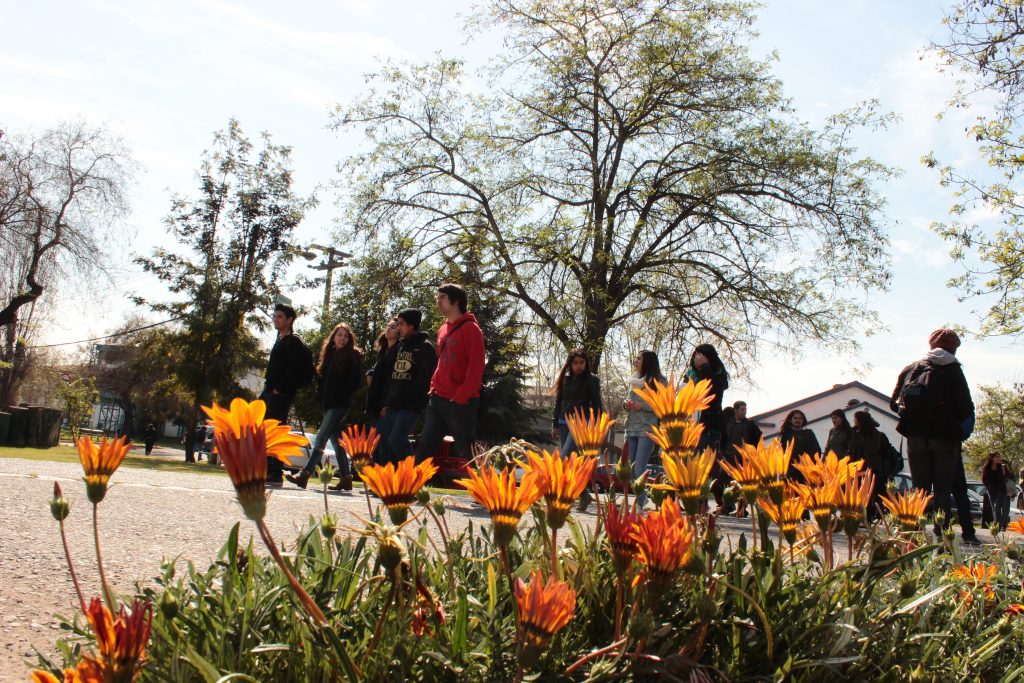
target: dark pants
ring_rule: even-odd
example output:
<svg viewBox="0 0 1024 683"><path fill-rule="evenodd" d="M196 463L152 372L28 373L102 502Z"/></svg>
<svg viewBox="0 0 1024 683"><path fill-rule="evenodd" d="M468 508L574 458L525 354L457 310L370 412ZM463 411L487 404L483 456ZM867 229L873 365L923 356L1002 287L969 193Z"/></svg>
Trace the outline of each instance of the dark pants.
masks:
<svg viewBox="0 0 1024 683"><path fill-rule="evenodd" d="M274 394L265 389L258 399L265 401L266 407L265 418L277 420L283 424L287 424L288 415L294 396L286 394ZM273 483L283 483L283 463L275 457L267 457L267 481Z"/></svg>
<svg viewBox="0 0 1024 683"><path fill-rule="evenodd" d="M417 460L435 455L444 437L449 434L453 437L456 454L467 460L472 457L472 446L475 436L479 400L475 398L471 399L464 405L435 395L431 395L425 414L423 427L416 451Z"/></svg>
<svg viewBox="0 0 1024 683"><path fill-rule="evenodd" d="M147 438L144 440L145 446L145 454L150 455L154 447L156 440L151 438Z"/></svg>
<svg viewBox="0 0 1024 683"><path fill-rule="evenodd" d="M962 532L962 537L971 538L975 536L975 531L971 515L970 502L967 492L967 483L961 450L961 454L956 460L952 484L952 495L957 507L957 513Z"/></svg>
<svg viewBox="0 0 1024 683"><path fill-rule="evenodd" d="M414 450L408 437L413 428L422 415L420 411L388 408L377 424L377 430L380 435L379 450L378 456L380 464L393 463L397 465L400 461L413 454Z"/></svg>
<svg viewBox="0 0 1024 683"><path fill-rule="evenodd" d="M929 437L910 437L907 441L907 453L914 487L933 494L933 499L930 504L930 511L941 510L945 513L945 524L950 524L951 508L951 490L958 462L962 463L960 452L961 445L958 439L948 439Z"/></svg>

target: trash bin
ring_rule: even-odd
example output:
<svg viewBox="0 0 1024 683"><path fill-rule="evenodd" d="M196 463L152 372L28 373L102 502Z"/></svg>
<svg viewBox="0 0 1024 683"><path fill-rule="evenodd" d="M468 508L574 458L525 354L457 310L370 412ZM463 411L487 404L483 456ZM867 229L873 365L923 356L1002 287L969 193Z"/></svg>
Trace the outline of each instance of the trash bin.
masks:
<svg viewBox="0 0 1024 683"><path fill-rule="evenodd" d="M28 408L17 406L11 406L7 409L11 413L11 418L7 444L14 447L25 447L26 443L26 432L28 424Z"/></svg>
<svg viewBox="0 0 1024 683"><path fill-rule="evenodd" d="M0 445L5 445L7 442L10 429L11 415L9 412L4 412L0 411Z"/></svg>
<svg viewBox="0 0 1024 683"><path fill-rule="evenodd" d="M60 432L62 419L62 411L56 408L42 407L40 429L37 435L36 448L50 448L59 445Z"/></svg>
<svg viewBox="0 0 1024 683"><path fill-rule="evenodd" d="M39 438L43 408L39 406L29 406L28 409L27 423L25 433L25 446L31 448L38 448Z"/></svg>

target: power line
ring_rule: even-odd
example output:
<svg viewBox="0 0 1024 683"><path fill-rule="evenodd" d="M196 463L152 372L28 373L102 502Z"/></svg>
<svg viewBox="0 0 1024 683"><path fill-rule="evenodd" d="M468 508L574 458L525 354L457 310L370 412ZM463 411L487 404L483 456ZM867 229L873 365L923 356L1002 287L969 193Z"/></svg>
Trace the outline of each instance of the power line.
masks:
<svg viewBox="0 0 1024 683"><path fill-rule="evenodd" d="M183 316L179 316L166 320L130 329L99 337L68 342L40 345L28 345L27 348L50 348L69 345L73 345L103 340L126 335L131 333L156 327L179 320Z"/></svg>

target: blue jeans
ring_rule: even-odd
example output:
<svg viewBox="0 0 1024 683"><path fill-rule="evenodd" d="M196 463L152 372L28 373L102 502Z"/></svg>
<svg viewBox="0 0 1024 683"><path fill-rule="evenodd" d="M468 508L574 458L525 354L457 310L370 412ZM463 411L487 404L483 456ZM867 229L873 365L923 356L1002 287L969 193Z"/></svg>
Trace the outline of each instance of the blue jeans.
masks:
<svg viewBox="0 0 1024 683"><path fill-rule="evenodd" d="M636 479L643 475L647 470L649 461L656 448L656 444L648 437L643 435L641 436L627 436L626 441L629 456L633 463L633 477ZM638 497L638 505L642 508L646 500L646 491Z"/></svg>
<svg viewBox="0 0 1024 683"><path fill-rule="evenodd" d="M566 422L560 420L558 424L559 442L560 456L564 458L569 457L574 450L576 445Z"/></svg>
<svg viewBox="0 0 1024 683"><path fill-rule="evenodd" d="M332 442L337 458L340 476L346 476L351 474L348 458L339 445L338 441L341 435L343 424L349 412L349 408L331 408L325 411L321 424L314 441L311 454L303 469L312 475L320 464L328 441Z"/></svg>
<svg viewBox="0 0 1024 683"><path fill-rule="evenodd" d="M386 413L380 419L378 423L378 431L380 435L379 452L380 463L385 464L389 462L396 464L413 453L413 448L408 438L410 432L420 418L421 412L405 409L397 409L387 408Z"/></svg>

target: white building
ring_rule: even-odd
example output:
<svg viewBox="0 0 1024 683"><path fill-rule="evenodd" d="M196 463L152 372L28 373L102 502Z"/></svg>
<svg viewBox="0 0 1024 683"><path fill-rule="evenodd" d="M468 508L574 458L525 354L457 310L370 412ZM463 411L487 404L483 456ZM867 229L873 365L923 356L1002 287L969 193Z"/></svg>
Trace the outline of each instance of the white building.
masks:
<svg viewBox="0 0 1024 683"><path fill-rule="evenodd" d="M838 384L827 390L751 417L761 429L766 441L778 437L787 414L793 410L802 410L808 421L808 427L813 430L821 447L825 447L832 424L830 415L833 410L842 409L852 426L854 412L867 410L879 424L879 428L901 453L905 453L904 439L896 430L898 416L889 410L890 396L856 381L845 384Z"/></svg>

